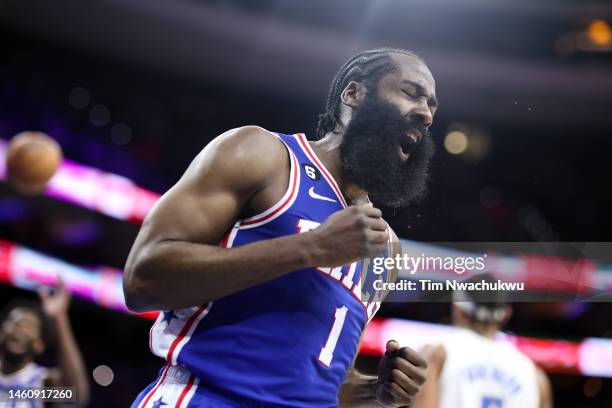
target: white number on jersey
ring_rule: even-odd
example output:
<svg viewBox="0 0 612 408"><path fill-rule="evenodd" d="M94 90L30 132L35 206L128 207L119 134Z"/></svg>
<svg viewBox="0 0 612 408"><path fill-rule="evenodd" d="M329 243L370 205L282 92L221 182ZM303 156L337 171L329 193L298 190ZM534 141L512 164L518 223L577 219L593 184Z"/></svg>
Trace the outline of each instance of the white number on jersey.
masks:
<svg viewBox="0 0 612 408"><path fill-rule="evenodd" d="M345 320L348 309L345 305L341 307L336 309L334 317L334 322L325 344L322 348L319 355L319 361L329 368L335 348Z"/></svg>

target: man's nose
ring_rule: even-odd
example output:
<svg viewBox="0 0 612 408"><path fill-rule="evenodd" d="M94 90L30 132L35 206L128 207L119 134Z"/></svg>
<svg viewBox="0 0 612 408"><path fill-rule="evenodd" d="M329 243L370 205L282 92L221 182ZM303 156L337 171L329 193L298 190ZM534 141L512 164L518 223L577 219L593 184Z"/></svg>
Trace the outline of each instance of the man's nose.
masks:
<svg viewBox="0 0 612 408"><path fill-rule="evenodd" d="M418 117L421 124L426 127L430 127L433 122L433 116L431 111L426 101L421 100L413 114Z"/></svg>

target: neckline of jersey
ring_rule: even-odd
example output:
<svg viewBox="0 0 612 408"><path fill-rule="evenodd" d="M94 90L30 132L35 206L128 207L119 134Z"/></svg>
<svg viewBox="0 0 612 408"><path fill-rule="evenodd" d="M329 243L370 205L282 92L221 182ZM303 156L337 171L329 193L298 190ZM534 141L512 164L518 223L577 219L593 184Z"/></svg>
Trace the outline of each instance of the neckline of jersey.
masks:
<svg viewBox="0 0 612 408"><path fill-rule="evenodd" d="M318 167L321 172L331 186L342 203L344 207L348 207L346 200L339 187L337 182L330 171L326 168L323 162L316 154L312 146L306 137L304 133L296 133L297 138L303 142L307 155L312 155L311 159L313 159L313 164Z"/></svg>

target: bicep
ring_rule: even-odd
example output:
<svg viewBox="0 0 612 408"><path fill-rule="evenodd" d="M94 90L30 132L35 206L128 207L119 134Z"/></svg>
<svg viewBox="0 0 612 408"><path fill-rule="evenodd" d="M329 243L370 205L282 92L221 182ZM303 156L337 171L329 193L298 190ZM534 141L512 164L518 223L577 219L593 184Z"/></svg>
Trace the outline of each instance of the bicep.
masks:
<svg viewBox="0 0 612 408"><path fill-rule="evenodd" d="M146 241L154 241L173 240L215 245L220 241L223 234L231 227L232 223L237 217L243 204L243 200L232 187L221 184L211 186L202 179L202 185L194 186L197 180L182 180L164 195L154 207L143 224L141 232L142 238Z"/></svg>
<svg viewBox="0 0 612 408"><path fill-rule="evenodd" d="M417 408L436 408L439 406L440 382L442 370L444 366L446 355L445 349L440 345L426 345L419 350L419 354L427 361L427 379L416 397L414 407Z"/></svg>

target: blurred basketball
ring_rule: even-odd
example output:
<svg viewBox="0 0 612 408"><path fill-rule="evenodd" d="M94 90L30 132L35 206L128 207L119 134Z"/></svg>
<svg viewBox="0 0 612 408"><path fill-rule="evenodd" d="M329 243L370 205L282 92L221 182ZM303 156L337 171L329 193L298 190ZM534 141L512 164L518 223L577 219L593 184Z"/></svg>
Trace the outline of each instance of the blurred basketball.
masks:
<svg viewBox="0 0 612 408"><path fill-rule="evenodd" d="M6 156L6 165L9 182L20 192L28 194L36 194L42 192L50 178L54 175L60 164L62 159L62 153L61 148L56 141L44 133L32 131L26 131L18 134L12 138L8 146Z"/></svg>

